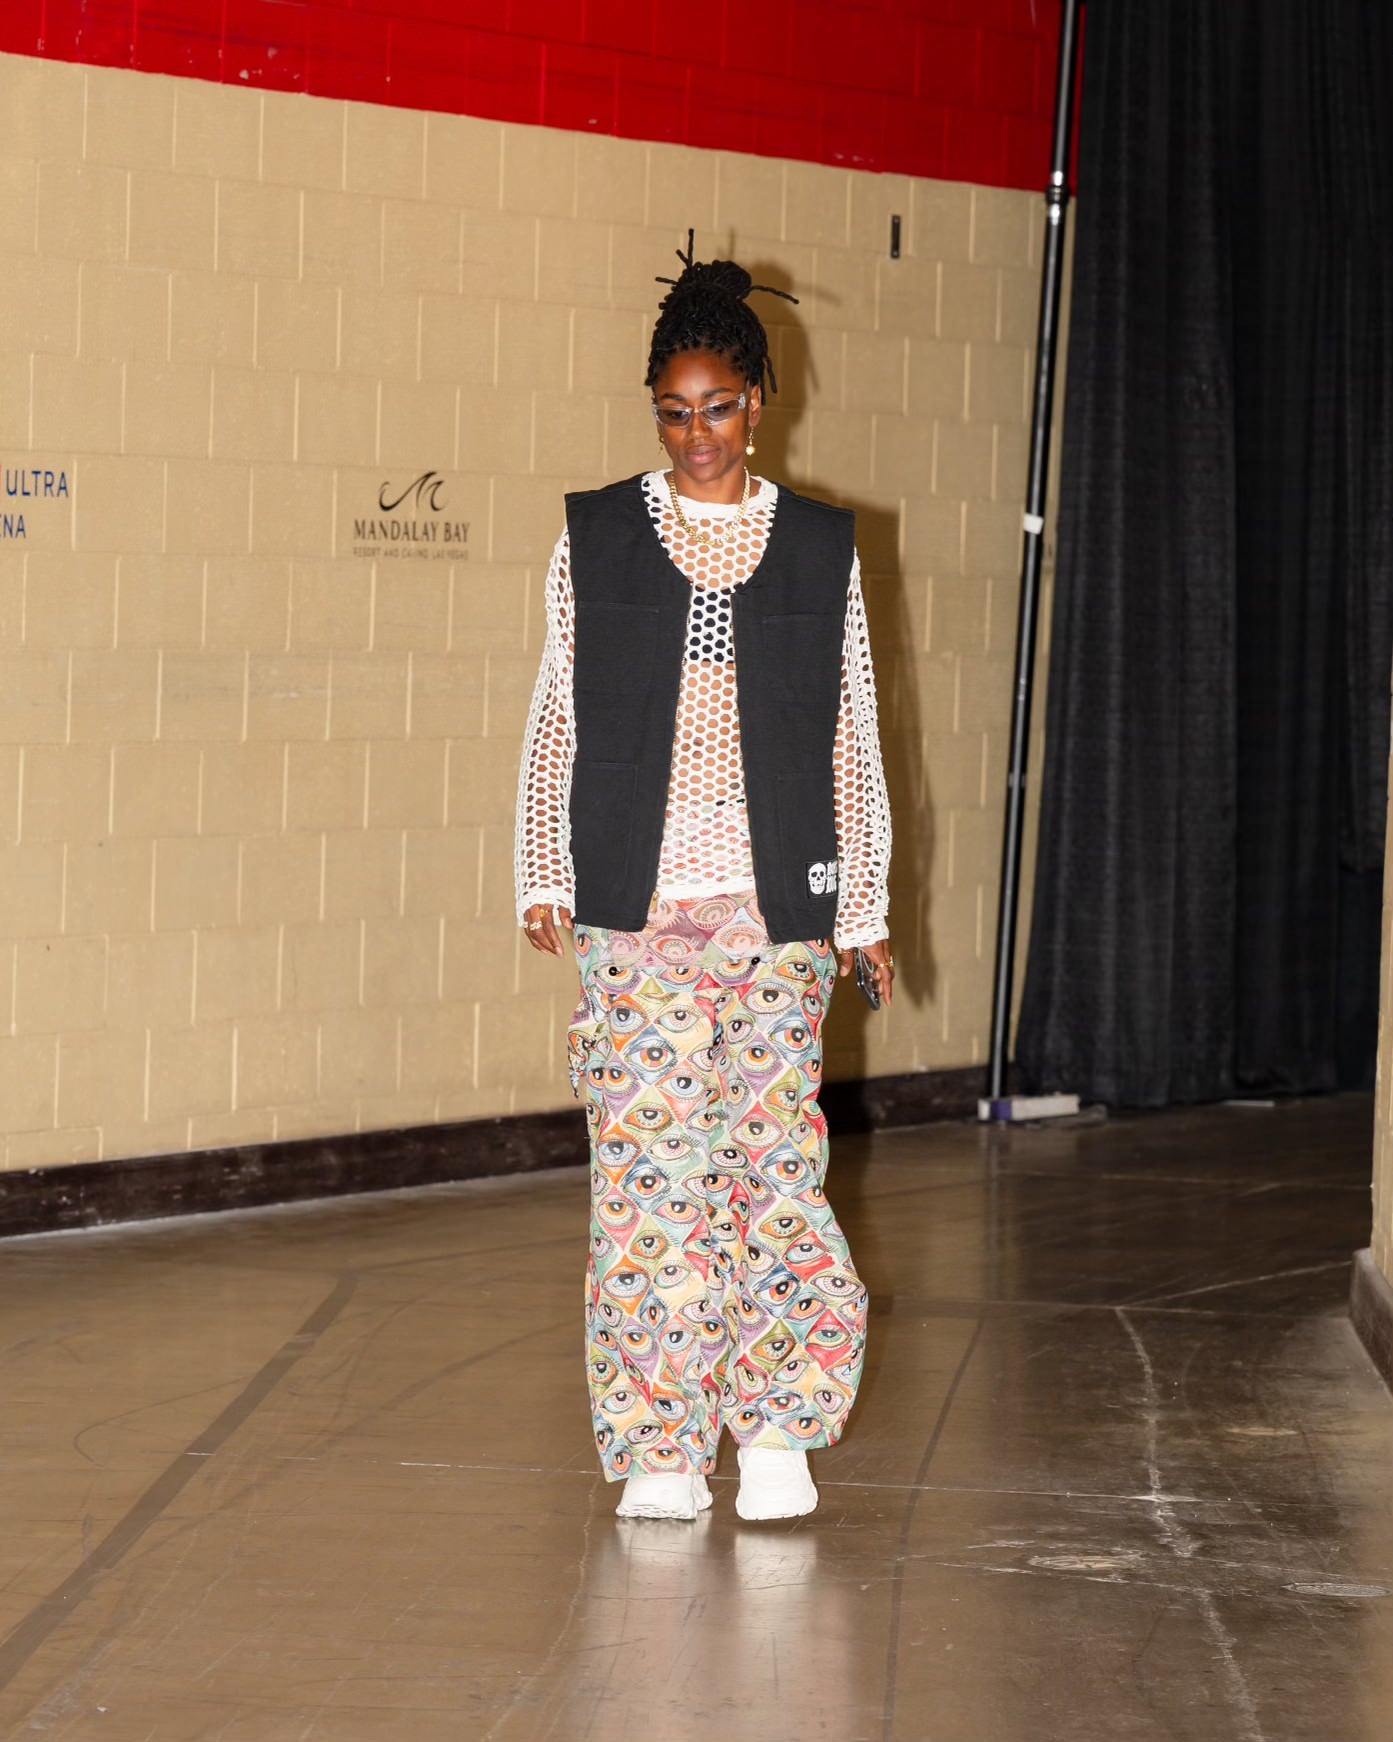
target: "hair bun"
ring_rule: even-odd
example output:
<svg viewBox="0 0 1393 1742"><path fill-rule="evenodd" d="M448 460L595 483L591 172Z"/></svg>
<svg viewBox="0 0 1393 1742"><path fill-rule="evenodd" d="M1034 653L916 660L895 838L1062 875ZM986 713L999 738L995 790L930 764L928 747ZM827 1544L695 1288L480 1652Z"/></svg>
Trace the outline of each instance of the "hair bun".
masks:
<svg viewBox="0 0 1393 1742"><path fill-rule="evenodd" d="M693 230L689 228L686 248L675 250L684 270L678 279L660 276L655 281L671 287L662 300L650 348L646 385L652 388L667 359L685 350L709 350L727 358L733 366L744 370L746 381L772 393L776 385L765 329L746 299L752 291L764 291L793 303L799 300L788 291L753 283L750 272L731 260L696 261Z"/></svg>
<svg viewBox="0 0 1393 1742"><path fill-rule="evenodd" d="M690 278L707 288L722 292L742 300L747 297L753 287L751 274L734 261L716 260L708 263L695 263L689 270Z"/></svg>

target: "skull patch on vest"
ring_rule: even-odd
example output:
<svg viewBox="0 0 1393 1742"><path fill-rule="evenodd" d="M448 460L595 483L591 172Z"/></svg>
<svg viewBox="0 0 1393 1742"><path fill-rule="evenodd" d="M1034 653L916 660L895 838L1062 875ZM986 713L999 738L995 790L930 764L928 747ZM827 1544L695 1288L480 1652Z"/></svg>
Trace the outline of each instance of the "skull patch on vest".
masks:
<svg viewBox="0 0 1393 1742"><path fill-rule="evenodd" d="M835 858L828 861L814 861L808 864L806 873L809 893L814 896L836 893L838 886L838 875L839 861Z"/></svg>

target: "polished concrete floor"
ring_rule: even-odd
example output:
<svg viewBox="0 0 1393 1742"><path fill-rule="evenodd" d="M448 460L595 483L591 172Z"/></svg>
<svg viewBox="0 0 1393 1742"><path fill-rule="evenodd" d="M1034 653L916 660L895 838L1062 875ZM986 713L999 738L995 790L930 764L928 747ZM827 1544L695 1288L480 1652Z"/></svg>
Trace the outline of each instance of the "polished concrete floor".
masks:
<svg viewBox="0 0 1393 1742"><path fill-rule="evenodd" d="M814 1459L824 1503L813 1519L758 1527L737 1521L727 1459L714 1512L695 1524L616 1521L591 1456L578 1350L586 1184L576 1172L19 1242L0 1248L0 1736L111 1742L760 1742L772 1737L877 1742L1385 1742L1393 1732L1393 1406L1343 1316L1350 1252L1368 1240L1371 1105L1357 1097L1265 1111L1221 1109L1033 1133L941 1126L840 1143L830 1187L874 1296L871 1367L848 1441Z"/></svg>

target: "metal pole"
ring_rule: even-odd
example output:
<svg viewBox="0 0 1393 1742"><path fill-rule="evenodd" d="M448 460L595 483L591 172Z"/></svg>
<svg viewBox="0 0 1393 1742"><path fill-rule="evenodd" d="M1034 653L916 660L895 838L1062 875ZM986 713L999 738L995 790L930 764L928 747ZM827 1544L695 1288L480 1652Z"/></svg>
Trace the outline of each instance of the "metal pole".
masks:
<svg viewBox="0 0 1393 1742"><path fill-rule="evenodd" d="M1079 13L1082 0L1064 0L1059 48L1051 173L1045 193L1047 220L1037 339L1037 358L1017 634L1016 667L998 918L988 1097L999 1102L1006 1090L1033 675L1050 446L1069 190L1068 179L1076 80Z"/></svg>

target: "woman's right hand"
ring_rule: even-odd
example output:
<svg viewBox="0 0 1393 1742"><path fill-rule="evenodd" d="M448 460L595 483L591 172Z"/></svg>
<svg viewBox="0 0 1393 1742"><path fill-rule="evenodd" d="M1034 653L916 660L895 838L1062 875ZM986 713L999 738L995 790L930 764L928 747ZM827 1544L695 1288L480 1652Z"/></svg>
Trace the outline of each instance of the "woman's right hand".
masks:
<svg viewBox="0 0 1393 1742"><path fill-rule="evenodd" d="M523 929L528 942L539 952L561 956L565 954L560 935L560 929L574 930L571 910L548 903L529 906L525 911Z"/></svg>

